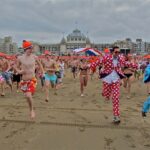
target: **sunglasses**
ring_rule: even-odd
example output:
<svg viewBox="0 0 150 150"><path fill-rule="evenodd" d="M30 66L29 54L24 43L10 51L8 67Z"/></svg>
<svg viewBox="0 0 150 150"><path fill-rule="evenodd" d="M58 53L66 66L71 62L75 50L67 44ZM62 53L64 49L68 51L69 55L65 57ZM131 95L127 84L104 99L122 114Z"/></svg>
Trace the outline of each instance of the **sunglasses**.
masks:
<svg viewBox="0 0 150 150"><path fill-rule="evenodd" d="M118 51L113 52L116 54L117 54L121 53Z"/></svg>

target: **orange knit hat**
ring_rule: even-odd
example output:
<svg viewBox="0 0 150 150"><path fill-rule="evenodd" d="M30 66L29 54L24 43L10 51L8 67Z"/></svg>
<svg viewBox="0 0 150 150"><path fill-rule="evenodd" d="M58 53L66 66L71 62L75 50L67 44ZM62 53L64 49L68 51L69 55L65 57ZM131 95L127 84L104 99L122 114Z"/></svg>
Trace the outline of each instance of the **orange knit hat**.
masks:
<svg viewBox="0 0 150 150"><path fill-rule="evenodd" d="M23 40L22 46L24 50L28 49L33 47L32 43L29 41Z"/></svg>
<svg viewBox="0 0 150 150"><path fill-rule="evenodd" d="M110 53L110 51L107 47L106 49L104 49L105 54L106 53Z"/></svg>

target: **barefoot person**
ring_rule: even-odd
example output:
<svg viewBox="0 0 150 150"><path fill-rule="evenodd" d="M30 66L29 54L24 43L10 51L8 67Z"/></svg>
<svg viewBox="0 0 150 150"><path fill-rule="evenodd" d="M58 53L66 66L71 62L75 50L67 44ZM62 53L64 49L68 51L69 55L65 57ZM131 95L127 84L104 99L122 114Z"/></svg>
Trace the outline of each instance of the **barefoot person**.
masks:
<svg viewBox="0 0 150 150"><path fill-rule="evenodd" d="M18 57L17 60L17 66L14 65L14 69L20 74L22 74L22 81L20 83L20 87L21 89L24 93L28 103L29 104L30 114L31 119L33 119L35 118L35 114L33 106L33 100L32 95L34 94L36 85L35 70L35 66L36 62L37 62L44 74L44 71L41 64L38 59L33 53L32 55L33 50L33 46L31 42L27 41L24 40L23 43L24 54L23 55Z"/></svg>
<svg viewBox="0 0 150 150"><path fill-rule="evenodd" d="M129 67L124 67L124 70L123 70L125 77L123 80L124 82L124 88L126 89L127 93L127 98L129 99L131 95L131 88L132 80L135 70L133 68ZM132 56L130 55L129 54L126 58L126 63L130 63L132 59Z"/></svg>
<svg viewBox="0 0 150 150"><path fill-rule="evenodd" d="M76 79L77 75L77 70L79 62L77 58L73 58L73 61L71 63L71 70L73 75L74 81Z"/></svg>
<svg viewBox="0 0 150 150"><path fill-rule="evenodd" d="M11 73L10 75L9 71L11 68L10 63L6 58L2 58L1 61L1 63L2 75L7 85L9 85L9 86L12 92L12 84Z"/></svg>
<svg viewBox="0 0 150 150"><path fill-rule="evenodd" d="M50 53L49 51L45 51L45 59L42 60L42 64L46 73L45 72L44 78L45 76L45 90L46 94L45 92L46 96L45 101L48 102L49 100L49 89L50 83L53 89L54 87L56 91L56 86L57 76L55 75L56 69L56 63L54 59L50 58Z"/></svg>
<svg viewBox="0 0 150 150"><path fill-rule="evenodd" d="M89 69L89 65L86 61L86 59L81 59L81 61L79 65L80 77L80 84L81 96L84 96L84 87L86 87L88 82L88 75Z"/></svg>

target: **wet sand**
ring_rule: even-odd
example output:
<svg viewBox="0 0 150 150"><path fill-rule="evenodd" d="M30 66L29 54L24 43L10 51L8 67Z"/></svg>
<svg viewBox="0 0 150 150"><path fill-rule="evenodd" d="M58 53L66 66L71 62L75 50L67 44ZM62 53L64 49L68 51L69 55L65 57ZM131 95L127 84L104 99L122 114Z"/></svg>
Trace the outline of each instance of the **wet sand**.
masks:
<svg viewBox="0 0 150 150"><path fill-rule="evenodd" d="M5 97L0 97L0 146L2 150L133 150L131 149L140 150L150 150L150 116L149 113L146 119L141 118L141 107L146 97L146 88L142 81L133 81L131 98L127 100L126 94L122 86L121 93L120 107L121 111L121 124L116 126L112 124L112 107L111 100L109 103L105 103L103 98L101 95L101 81L96 78L92 81L90 79L86 89L84 97L80 97L79 82L78 78L75 82L72 78L70 73L68 73L64 80L63 88L57 91L59 92L55 96L53 89L50 89L50 100L47 104L44 100L44 92L41 91L40 86L38 86L36 94L34 96L34 104L36 113L36 117L35 121L31 121L29 117L29 112L27 104L22 93L17 93L14 91L11 95L8 91Z"/></svg>

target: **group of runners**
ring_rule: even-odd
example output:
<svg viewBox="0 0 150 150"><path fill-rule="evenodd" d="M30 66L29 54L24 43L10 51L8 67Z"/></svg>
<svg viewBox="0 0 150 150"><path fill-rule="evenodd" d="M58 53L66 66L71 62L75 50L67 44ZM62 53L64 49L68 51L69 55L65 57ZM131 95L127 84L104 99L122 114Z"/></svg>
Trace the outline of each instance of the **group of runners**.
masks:
<svg viewBox="0 0 150 150"><path fill-rule="evenodd" d="M111 52L107 49L104 54L98 57L91 57L87 58L75 57L65 60L58 56L52 56L49 51L45 51L43 57L39 58L38 56L34 55L34 48L31 42L24 40L22 46L24 50L24 54L20 55L16 55L16 60L9 60L4 57L0 57L0 78L1 94L2 98L6 94L5 90L8 90L9 87L12 92L14 89L13 83L16 82L17 84L16 89L17 93L21 89L23 92L28 103L30 111L30 115L31 119L35 119L35 113L33 105L33 96L37 84L37 80L40 80L41 84L42 91L45 91L45 102L49 102L49 88L50 86L55 89L55 93L57 96L57 90L60 89L63 83L63 79L65 74L65 69L71 69L74 81L79 75L80 83L80 87L81 97L85 96L84 95L84 88L87 86L90 74L92 81L94 74L98 73L99 77L102 81L102 95L105 99L106 102L112 98L113 108L113 121L116 125L120 123L120 112L119 108L120 94L120 87L122 84L127 92L127 97L129 100L131 93L131 87L133 75L138 81L140 77L144 73L144 69L145 69L148 63L143 59L139 59L130 55L125 56L120 53L119 47L115 46ZM148 93L150 93L150 89L148 86ZM8 86L6 89L6 85Z"/></svg>

